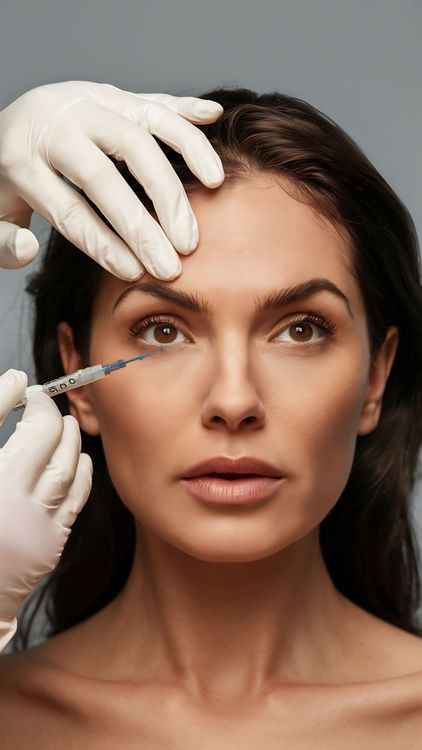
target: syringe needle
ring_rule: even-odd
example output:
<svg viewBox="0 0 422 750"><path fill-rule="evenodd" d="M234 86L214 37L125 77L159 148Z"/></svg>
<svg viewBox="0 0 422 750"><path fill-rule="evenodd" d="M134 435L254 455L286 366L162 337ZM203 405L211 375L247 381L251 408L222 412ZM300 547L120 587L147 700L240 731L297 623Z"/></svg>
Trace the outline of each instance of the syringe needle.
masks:
<svg viewBox="0 0 422 750"><path fill-rule="evenodd" d="M165 350L165 347L161 347L157 350L143 355L138 355L133 358L125 360L122 359L102 366L104 371L107 375L116 370L126 366L129 363L138 360L142 360L143 358L151 356Z"/></svg>
<svg viewBox="0 0 422 750"><path fill-rule="evenodd" d="M106 365L95 365L80 369L72 373L61 376L54 380L42 384L30 386L26 389L25 394L14 407L13 411L24 408L32 393L39 392L43 392L50 397L54 397L66 391L86 385L96 381L124 367L129 363L137 360L141 360L152 355L165 351L166 347L162 347L152 352L125 360L121 359Z"/></svg>

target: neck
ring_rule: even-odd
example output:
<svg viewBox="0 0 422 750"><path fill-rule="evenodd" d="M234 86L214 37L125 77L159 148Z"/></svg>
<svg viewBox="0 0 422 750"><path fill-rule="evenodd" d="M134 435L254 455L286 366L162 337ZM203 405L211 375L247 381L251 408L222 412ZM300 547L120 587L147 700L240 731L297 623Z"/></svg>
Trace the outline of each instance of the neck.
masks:
<svg viewBox="0 0 422 750"><path fill-rule="evenodd" d="M107 632L113 643L119 643L114 665L119 674L135 681L150 680L172 682L196 697L240 700L256 697L280 683L319 683L344 660L347 647L345 627L347 601L334 587L322 557L317 528L301 540L265 559L236 563L202 561L166 543L138 525L135 554L130 574L123 589L107 608Z"/></svg>

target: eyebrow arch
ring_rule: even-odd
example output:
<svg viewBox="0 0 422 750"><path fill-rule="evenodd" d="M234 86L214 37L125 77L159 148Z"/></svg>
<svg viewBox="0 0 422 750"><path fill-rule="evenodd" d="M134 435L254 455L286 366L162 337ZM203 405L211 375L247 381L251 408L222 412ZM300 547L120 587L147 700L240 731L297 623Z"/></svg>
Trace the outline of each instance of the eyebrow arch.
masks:
<svg viewBox="0 0 422 750"><path fill-rule="evenodd" d="M325 278L313 278L297 285L281 290L276 290L266 297L254 297L255 313L260 314L276 310L284 306L298 302L314 294L327 291L335 295L344 302L350 316L354 318L349 299L344 292L337 287L334 283ZM193 312L200 313L210 316L213 310L213 306L195 294L173 289L157 282L138 282L126 288L118 298L113 306L113 310L134 290L140 291L168 300L181 307Z"/></svg>

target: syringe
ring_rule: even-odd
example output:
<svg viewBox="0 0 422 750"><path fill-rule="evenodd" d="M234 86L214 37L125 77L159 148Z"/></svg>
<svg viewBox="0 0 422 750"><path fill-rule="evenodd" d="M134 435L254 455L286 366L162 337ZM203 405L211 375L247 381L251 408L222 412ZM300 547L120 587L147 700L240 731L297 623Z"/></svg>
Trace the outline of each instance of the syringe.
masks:
<svg viewBox="0 0 422 750"><path fill-rule="evenodd" d="M161 347L153 352L125 360L121 359L105 365L96 365L87 367L45 383L33 385L26 388L25 396L22 397L12 410L14 411L25 407L29 398L31 393L42 391L47 395L53 398L58 395L69 390L91 383L104 377L121 368L125 367L128 363L148 357L158 353L164 351L166 347Z"/></svg>

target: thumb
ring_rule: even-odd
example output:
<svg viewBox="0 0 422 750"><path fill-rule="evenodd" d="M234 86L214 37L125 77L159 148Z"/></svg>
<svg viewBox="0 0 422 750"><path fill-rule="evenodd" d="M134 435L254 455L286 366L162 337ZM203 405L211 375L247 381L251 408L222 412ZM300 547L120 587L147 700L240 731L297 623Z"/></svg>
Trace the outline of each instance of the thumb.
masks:
<svg viewBox="0 0 422 750"><path fill-rule="evenodd" d="M30 230L11 223L6 221L0 221L0 268L9 269L14 269L24 267L34 260L38 253L39 249L39 243L35 236Z"/></svg>

